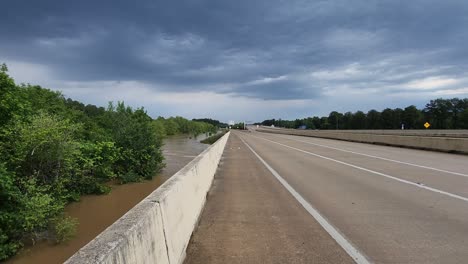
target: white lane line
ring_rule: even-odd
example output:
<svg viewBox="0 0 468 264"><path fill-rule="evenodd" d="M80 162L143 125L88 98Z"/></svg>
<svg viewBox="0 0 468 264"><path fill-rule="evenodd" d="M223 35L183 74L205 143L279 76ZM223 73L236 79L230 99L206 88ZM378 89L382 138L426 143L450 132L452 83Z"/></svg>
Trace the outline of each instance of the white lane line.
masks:
<svg viewBox="0 0 468 264"><path fill-rule="evenodd" d="M313 216L316 220L331 236L353 259L356 263L361 264L365 264L370 263L364 255L357 249L334 227L309 203L292 187L288 183L283 177L278 174L271 166L252 149L250 145L245 142L241 137L239 137L241 140L265 166L275 177L293 196L306 210L309 214Z"/></svg>
<svg viewBox="0 0 468 264"><path fill-rule="evenodd" d="M340 151L364 156L373 158L392 162L407 165L436 171L459 176L468 177L468 174L466 174L450 171L435 168L416 164L385 158L383 157L366 154L352 151L338 148L320 144L310 142L302 140L295 139L285 136L275 135L275 136L295 141L304 143L321 147Z"/></svg>
<svg viewBox="0 0 468 264"><path fill-rule="evenodd" d="M396 177L368 169L355 165L341 161L331 158L310 152L300 149L293 147L264 138L251 135L253 137L257 138L277 144L300 152L338 163L344 165L357 169L371 173L391 179L403 183L417 187L423 189L444 195L464 201L468 203L468 198L455 194L443 191L439 189L434 188L423 185Z"/></svg>

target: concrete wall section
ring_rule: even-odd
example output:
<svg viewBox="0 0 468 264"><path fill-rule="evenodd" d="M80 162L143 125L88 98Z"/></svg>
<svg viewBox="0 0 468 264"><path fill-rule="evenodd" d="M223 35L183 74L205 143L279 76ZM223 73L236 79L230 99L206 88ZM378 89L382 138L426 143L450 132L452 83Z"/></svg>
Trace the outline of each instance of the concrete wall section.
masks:
<svg viewBox="0 0 468 264"><path fill-rule="evenodd" d="M165 264L169 262L165 243L160 243L165 241L161 212L159 204L147 200L143 200L88 244L80 250L66 262L71 264L96 263L110 264L113 263L158 263Z"/></svg>
<svg viewBox="0 0 468 264"><path fill-rule="evenodd" d="M175 264L182 263L185 257L185 251L187 247L192 233L195 227L206 200L206 195L210 187L225 145L227 140L226 135L210 148L196 158L184 168L176 174L165 184L159 188L159 191L153 193L147 198L157 200L161 207L165 231L167 238L167 243L169 259L171 264Z"/></svg>
<svg viewBox="0 0 468 264"><path fill-rule="evenodd" d="M220 139L174 175L166 182L93 240L80 250L66 262L67 264L90 263L148 263L177 264L182 263L185 257L185 252L191 236L205 203L207 195L230 133L228 133Z"/></svg>
<svg viewBox="0 0 468 264"><path fill-rule="evenodd" d="M262 127L257 129L257 131L270 133L296 135L314 137L333 139L367 143L413 148L449 152L468 154L468 138L464 137L455 137L433 136L427 135L423 136L409 135L396 135L376 133L358 133L342 131L326 131L285 129L274 129Z"/></svg>

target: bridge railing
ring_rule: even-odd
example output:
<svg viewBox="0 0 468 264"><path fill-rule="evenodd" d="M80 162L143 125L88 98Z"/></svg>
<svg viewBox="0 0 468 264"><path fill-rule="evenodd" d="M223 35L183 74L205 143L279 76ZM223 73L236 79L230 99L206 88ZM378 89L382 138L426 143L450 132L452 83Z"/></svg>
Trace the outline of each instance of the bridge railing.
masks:
<svg viewBox="0 0 468 264"><path fill-rule="evenodd" d="M410 148L431 150L445 152L459 153L468 154L468 130L448 131L444 133L439 130L435 132L427 131L421 131L381 130L377 130L373 131L369 130L357 131L335 130L309 130L289 129L261 127L255 130L262 132L278 134L295 135L313 137L332 139L374 144L394 146Z"/></svg>
<svg viewBox="0 0 468 264"><path fill-rule="evenodd" d="M157 189L70 258L65 263L69 264L96 263L147 263L178 264L183 262L188 244L192 233L196 226L217 168L230 133L227 133L183 168Z"/></svg>

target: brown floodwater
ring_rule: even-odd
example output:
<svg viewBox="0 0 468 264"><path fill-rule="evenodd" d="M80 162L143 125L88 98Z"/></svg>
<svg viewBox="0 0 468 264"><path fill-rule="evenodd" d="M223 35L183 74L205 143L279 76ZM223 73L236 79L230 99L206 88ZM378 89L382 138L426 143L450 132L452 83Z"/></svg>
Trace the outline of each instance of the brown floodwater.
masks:
<svg viewBox="0 0 468 264"><path fill-rule="evenodd" d="M37 243L33 246L25 247L19 254L7 261L7 263L14 264L34 264L45 263L49 264L62 263L90 241L158 187L166 180L192 160L208 146L199 142L207 136L202 135L197 138L190 138L184 135L166 138L163 150L166 166L163 171L151 180L135 183L120 185L112 185L112 191L107 195L91 195L83 196L79 202L69 204L65 209L66 214L77 219L79 223L76 236L68 242L60 244L56 244L44 241Z"/></svg>

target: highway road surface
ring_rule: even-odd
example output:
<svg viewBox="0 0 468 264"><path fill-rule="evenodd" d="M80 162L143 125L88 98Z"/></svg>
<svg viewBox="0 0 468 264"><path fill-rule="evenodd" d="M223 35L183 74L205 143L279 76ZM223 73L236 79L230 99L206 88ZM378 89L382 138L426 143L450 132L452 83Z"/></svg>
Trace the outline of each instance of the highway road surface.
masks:
<svg viewBox="0 0 468 264"><path fill-rule="evenodd" d="M263 133L253 131L245 132L232 132L230 141L237 139L239 146L250 152L249 159L255 159L283 189L288 191L290 207L298 205L307 213L300 216L314 219L337 244L331 245L327 239L322 239L329 247L334 246L338 247L359 263L468 263L468 156L324 139ZM227 210L229 203L225 201L221 210ZM294 211L289 213L292 220L298 214ZM196 255L196 250L189 250L189 255ZM250 167L246 164L243 169L247 171ZM303 261L290 261L296 263L307 263ZM260 204L267 201L252 201ZM211 236L221 235L212 232ZM210 198L206 206L210 207ZM289 223L294 226L295 220Z"/></svg>

